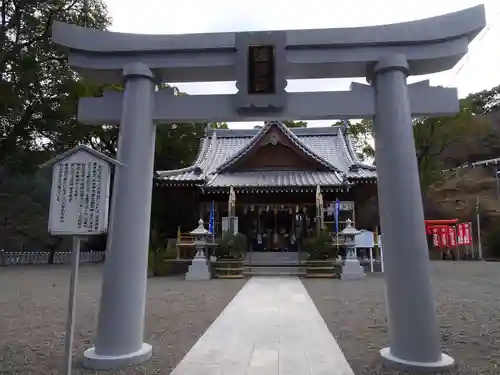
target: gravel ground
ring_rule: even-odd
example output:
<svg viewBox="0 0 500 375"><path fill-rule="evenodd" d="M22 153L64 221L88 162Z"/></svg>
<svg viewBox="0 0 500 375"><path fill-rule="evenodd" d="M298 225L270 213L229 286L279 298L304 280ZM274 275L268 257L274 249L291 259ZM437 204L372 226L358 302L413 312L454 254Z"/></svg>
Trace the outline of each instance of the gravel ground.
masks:
<svg viewBox="0 0 500 375"><path fill-rule="evenodd" d="M0 375L63 374L63 342L67 309L69 269L63 266L36 266L26 267L17 266L13 267L0 267ZM142 366L111 372L100 371L99 374L168 374L184 356L244 284L246 280L214 280L209 283L197 282L187 282L178 278L149 278L145 340L154 346L154 357ZM75 367L73 374L95 374L82 368L80 362L84 350L91 346L95 331L101 282L100 278L102 267L86 265L81 268L78 296L74 353Z"/></svg>
<svg viewBox="0 0 500 375"><path fill-rule="evenodd" d="M62 374L63 339L66 316L69 270L65 266L0 267L0 375L23 374ZM497 346L500 341L500 263L456 262L433 262L434 280L445 352L451 354L458 362L457 370L450 371L450 375L500 375L500 351ZM145 339L154 346L154 358L143 365L119 371L103 372L98 374L168 374L182 358L244 284L244 280L214 280L209 283L190 283L178 278L155 278L149 280ZM303 279L304 284L330 329L338 341L356 375L395 375L400 373L384 369L380 363L378 350L387 345L387 336L383 278L378 274L359 282L343 283L339 281ZM81 270L78 297L77 326L75 338L75 368L72 374L89 375L94 373L81 367L80 362L83 351L90 346L94 337L102 266L83 266Z"/></svg>
<svg viewBox="0 0 500 375"><path fill-rule="evenodd" d="M500 341L500 263L478 262L453 262L432 262L434 282L444 347L444 351L454 357L457 362L457 368L447 373L455 375L500 375L500 351L498 345ZM356 375L394 375L402 373L383 368L379 359L379 350L388 344L384 295L384 281L381 275L373 275L363 281L347 283L318 280L304 279L303 283L352 367Z"/></svg>

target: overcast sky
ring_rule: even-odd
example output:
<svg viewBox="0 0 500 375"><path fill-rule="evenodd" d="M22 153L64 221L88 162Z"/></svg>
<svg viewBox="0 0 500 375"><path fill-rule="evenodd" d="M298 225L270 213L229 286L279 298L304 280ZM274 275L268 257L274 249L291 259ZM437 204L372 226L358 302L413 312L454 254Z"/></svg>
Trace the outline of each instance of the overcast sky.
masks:
<svg viewBox="0 0 500 375"><path fill-rule="evenodd" d="M175 1L155 0L141 0L137 2L120 0L106 0L109 12L113 20L111 31L152 34L171 34L238 31L301 29L349 27L384 24L414 20L447 13L463 9L482 3L486 5L488 28L471 44L469 55L452 70L430 76L412 77L409 82L430 78L433 85L454 86L458 87L460 96L492 87L500 84L500 20L500 1L496 0L475 1L471 0L426 0L412 1L390 0L350 0L346 1L318 0L296 1L274 0L254 0L250 1L226 0L180 0ZM324 91L347 90L353 80L340 79L336 80L293 80L288 83L287 91ZM191 94L232 93L236 91L233 83L229 82L219 83L186 83L176 85L183 91ZM309 122L310 126L330 125L332 120ZM231 124L231 127L253 127L256 123L245 123ZM364 83L364 78L356 80Z"/></svg>

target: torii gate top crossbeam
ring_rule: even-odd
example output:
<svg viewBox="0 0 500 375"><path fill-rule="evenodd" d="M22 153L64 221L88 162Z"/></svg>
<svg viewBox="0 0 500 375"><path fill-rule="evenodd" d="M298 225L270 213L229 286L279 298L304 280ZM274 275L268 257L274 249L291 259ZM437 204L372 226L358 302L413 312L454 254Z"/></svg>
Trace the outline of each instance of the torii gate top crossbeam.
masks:
<svg viewBox="0 0 500 375"><path fill-rule="evenodd" d="M238 80L239 52L249 40L263 39L280 41L283 54L284 79L337 78L364 77L369 67L377 62L380 56L397 53L407 56L411 75L429 74L450 69L467 53L469 43L486 25L484 5L480 5L461 11L422 20L388 25L363 27L316 30L305 30L169 35L143 35L98 31L57 22L53 26L52 37L55 43L69 51L69 63L83 76L105 83L116 83L122 79L122 69L128 63L140 61L146 64L164 81L174 82L227 81Z"/></svg>

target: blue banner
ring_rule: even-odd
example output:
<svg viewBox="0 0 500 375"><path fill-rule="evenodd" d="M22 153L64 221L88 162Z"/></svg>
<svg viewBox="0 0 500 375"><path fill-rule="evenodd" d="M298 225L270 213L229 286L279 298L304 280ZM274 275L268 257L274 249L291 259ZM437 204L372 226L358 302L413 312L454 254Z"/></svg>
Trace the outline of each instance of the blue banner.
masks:
<svg viewBox="0 0 500 375"><path fill-rule="evenodd" d="M214 201L212 201L210 211L209 223L209 227L208 229L213 235L214 233L214 214L215 208Z"/></svg>

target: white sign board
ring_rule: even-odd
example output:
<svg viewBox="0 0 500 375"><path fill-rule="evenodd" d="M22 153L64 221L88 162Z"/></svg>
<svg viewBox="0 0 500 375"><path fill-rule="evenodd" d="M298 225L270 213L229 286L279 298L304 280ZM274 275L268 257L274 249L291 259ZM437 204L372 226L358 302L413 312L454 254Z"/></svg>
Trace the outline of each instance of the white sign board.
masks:
<svg viewBox="0 0 500 375"><path fill-rule="evenodd" d="M340 201L339 203L339 207L340 211L352 211L354 208L354 202L352 201Z"/></svg>
<svg viewBox="0 0 500 375"><path fill-rule="evenodd" d="M354 209L354 202L352 201L340 201L339 204L339 211L353 211ZM333 216L334 214L336 202L330 202L326 208L324 208L324 212L327 212L328 216Z"/></svg>
<svg viewBox="0 0 500 375"><path fill-rule="evenodd" d="M54 235L98 235L106 232L108 224L108 214L111 166L109 162L81 149L58 161L53 164L53 170L49 217L49 232Z"/></svg>
<svg viewBox="0 0 500 375"><path fill-rule="evenodd" d="M355 237L355 246L358 248L373 248L375 244L374 243L374 233L370 231L364 230L362 230L360 234Z"/></svg>
<svg viewBox="0 0 500 375"><path fill-rule="evenodd" d="M232 227L232 234L237 234L238 232L238 217L223 217L222 220L222 232L230 232L231 230L231 225Z"/></svg>

